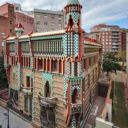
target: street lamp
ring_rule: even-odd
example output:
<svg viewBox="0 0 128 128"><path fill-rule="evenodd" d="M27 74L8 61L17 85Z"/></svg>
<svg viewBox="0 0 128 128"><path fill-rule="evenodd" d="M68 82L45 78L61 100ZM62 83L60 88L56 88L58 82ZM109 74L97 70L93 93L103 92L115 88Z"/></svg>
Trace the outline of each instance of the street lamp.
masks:
<svg viewBox="0 0 128 128"><path fill-rule="evenodd" d="M10 107L9 103L10 104L8 100L7 107L7 113L3 114L6 116L7 116L7 128L9 128L9 105Z"/></svg>
<svg viewBox="0 0 128 128"><path fill-rule="evenodd" d="M8 121L7 128L9 128L9 106L8 109Z"/></svg>

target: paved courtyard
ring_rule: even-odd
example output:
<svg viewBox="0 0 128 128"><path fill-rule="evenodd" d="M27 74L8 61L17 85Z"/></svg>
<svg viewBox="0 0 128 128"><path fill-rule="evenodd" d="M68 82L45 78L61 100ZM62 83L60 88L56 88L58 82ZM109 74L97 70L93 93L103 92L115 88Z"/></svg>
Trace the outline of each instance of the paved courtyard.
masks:
<svg viewBox="0 0 128 128"><path fill-rule="evenodd" d="M95 127L95 120L97 116L98 118L101 114L103 110L105 103L105 99L102 97L97 97L91 110L91 112L87 121L87 123L85 127L86 128L91 128Z"/></svg>
<svg viewBox="0 0 128 128"><path fill-rule="evenodd" d="M9 125L10 127L8 128L33 128L30 123L25 121L18 116L14 114L11 112L9 112L9 123L10 121ZM7 110L4 108L0 106L0 125L2 125L2 128L7 128L7 124L8 120L7 115Z"/></svg>

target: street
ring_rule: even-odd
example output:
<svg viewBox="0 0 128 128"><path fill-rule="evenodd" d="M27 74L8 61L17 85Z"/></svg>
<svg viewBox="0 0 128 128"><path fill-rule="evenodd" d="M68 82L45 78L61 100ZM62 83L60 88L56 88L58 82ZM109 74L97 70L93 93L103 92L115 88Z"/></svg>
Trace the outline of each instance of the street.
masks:
<svg viewBox="0 0 128 128"><path fill-rule="evenodd" d="M9 128L33 128L31 124L25 121L16 115L11 112L9 112ZM7 114L7 110L4 108L0 106L0 125L2 125L2 128L7 128L8 118Z"/></svg>

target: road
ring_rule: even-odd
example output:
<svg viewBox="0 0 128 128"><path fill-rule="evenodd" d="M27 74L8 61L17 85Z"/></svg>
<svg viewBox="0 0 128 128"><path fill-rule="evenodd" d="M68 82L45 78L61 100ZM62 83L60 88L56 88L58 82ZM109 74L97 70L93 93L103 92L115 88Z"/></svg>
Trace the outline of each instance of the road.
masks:
<svg viewBox="0 0 128 128"><path fill-rule="evenodd" d="M25 121L18 116L14 114L11 112L9 112L9 128L33 128L31 124ZM7 116L7 110L4 108L0 106L0 125L2 125L2 128L7 128L8 119Z"/></svg>

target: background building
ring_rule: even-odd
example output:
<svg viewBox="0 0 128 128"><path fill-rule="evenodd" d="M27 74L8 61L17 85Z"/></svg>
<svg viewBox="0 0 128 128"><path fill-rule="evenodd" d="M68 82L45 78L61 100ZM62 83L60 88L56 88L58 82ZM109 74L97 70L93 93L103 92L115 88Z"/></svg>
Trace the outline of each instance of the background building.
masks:
<svg viewBox="0 0 128 128"><path fill-rule="evenodd" d="M119 50L123 50L125 49L126 51L126 33L124 29L122 29L118 26L102 24L100 24L95 26L91 29L91 33L89 33L85 36L96 38L98 42L100 42L102 45L103 50L104 54L106 52L118 52Z"/></svg>
<svg viewBox="0 0 128 128"><path fill-rule="evenodd" d="M20 23L25 28L24 31L25 34L30 33L32 31L34 31L34 19L33 17L29 15L24 13L25 12L21 10L21 6L18 4L16 5L15 3L14 5L9 3L6 3L0 6L0 54L1 56L2 49L1 45L2 39L2 33L5 33L6 36L9 36L7 35L11 36L15 35L15 30L14 32L15 25Z"/></svg>
<svg viewBox="0 0 128 128"><path fill-rule="evenodd" d="M11 36L15 34L14 30L15 22L14 6L11 4L7 3L5 4L0 6L0 54L1 56L2 49L1 45L2 41L2 33L5 33L6 36L9 35Z"/></svg>
<svg viewBox="0 0 128 128"><path fill-rule="evenodd" d="M59 30L64 29L64 15L63 11L52 11L48 10L34 9L34 14L35 30L38 32L44 32L48 31Z"/></svg>

